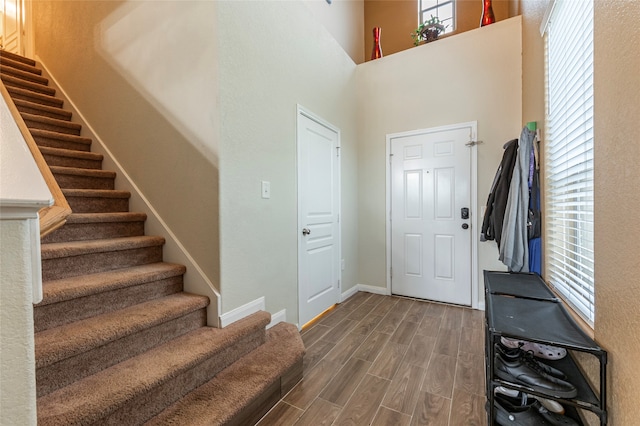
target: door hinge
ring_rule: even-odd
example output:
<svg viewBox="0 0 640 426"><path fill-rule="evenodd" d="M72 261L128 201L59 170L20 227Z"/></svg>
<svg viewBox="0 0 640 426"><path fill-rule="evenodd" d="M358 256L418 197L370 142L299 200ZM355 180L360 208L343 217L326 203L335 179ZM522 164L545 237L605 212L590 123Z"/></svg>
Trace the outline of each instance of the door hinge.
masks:
<svg viewBox="0 0 640 426"><path fill-rule="evenodd" d="M393 276L393 270L391 266L390 271L390 278L394 277Z"/></svg>
<svg viewBox="0 0 640 426"><path fill-rule="evenodd" d="M340 214L337 214L337 221L339 224L340 220Z"/></svg>
<svg viewBox="0 0 640 426"><path fill-rule="evenodd" d="M392 157L395 155L393 154L389 154L389 162L391 165L392 161Z"/></svg>
<svg viewBox="0 0 640 426"><path fill-rule="evenodd" d="M336 154L338 158L340 155L340 151L341 147L339 146L337 146L336 149Z"/></svg>
<svg viewBox="0 0 640 426"><path fill-rule="evenodd" d="M341 284L340 280L337 280L337 288L340 288L340 284Z"/></svg>

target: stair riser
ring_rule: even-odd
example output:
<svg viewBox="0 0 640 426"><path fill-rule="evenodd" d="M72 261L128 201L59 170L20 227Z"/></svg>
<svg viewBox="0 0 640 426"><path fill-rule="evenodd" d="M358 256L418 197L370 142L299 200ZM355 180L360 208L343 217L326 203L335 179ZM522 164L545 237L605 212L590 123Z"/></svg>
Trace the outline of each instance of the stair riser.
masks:
<svg viewBox="0 0 640 426"><path fill-rule="evenodd" d="M55 89L49 87L44 85L23 80L15 77L2 74L0 78L7 87L14 87L32 91L38 93L50 96L55 96Z"/></svg>
<svg viewBox="0 0 640 426"><path fill-rule="evenodd" d="M101 239L140 236L144 235L144 221L128 221L126 222L110 222L65 224L64 226L42 238L41 243L51 243L73 241L80 241Z"/></svg>
<svg viewBox="0 0 640 426"><path fill-rule="evenodd" d="M192 390L205 383L238 359L252 351L265 342L264 329L256 333L248 335L232 347L228 348L217 356L209 358L200 364L160 385L144 394L131 399L122 407L97 422L102 425L142 424Z"/></svg>
<svg viewBox="0 0 640 426"><path fill-rule="evenodd" d="M81 275L90 274L138 265L160 262L162 261L162 246L153 246L148 247L100 253L91 253L83 255L42 260L42 267L43 281L58 279Z"/></svg>
<svg viewBox="0 0 640 426"><path fill-rule="evenodd" d="M26 71L21 70L14 67L8 66L4 65L0 65L0 73L13 77L18 78L29 81L34 83L41 84L47 86L49 80L37 74Z"/></svg>
<svg viewBox="0 0 640 426"><path fill-rule="evenodd" d="M37 121L26 118L23 117L26 125L30 129L36 129L52 131L65 134L80 136L81 130L80 126L71 126L59 125Z"/></svg>
<svg viewBox="0 0 640 426"><path fill-rule="evenodd" d="M102 160L95 160L80 158L61 156L43 153L43 156L46 162L50 166L56 166L69 167L91 169L97 170L102 168Z"/></svg>
<svg viewBox="0 0 640 426"><path fill-rule="evenodd" d="M153 281L78 298L64 301L53 304L34 307L34 314L35 332L38 332L80 320L131 306L140 303L180 292L183 288L183 278L181 275Z"/></svg>
<svg viewBox="0 0 640 426"><path fill-rule="evenodd" d="M191 331L206 325L206 309L201 309L186 315L153 327L147 328L139 332L109 343L105 345L59 362L36 370L36 380L38 397L45 395L78 380L142 353L152 348Z"/></svg>
<svg viewBox="0 0 640 426"><path fill-rule="evenodd" d="M53 174L60 188L65 189L89 189L112 190L114 189L115 178L112 178L76 175L63 174L54 172Z"/></svg>
<svg viewBox="0 0 640 426"><path fill-rule="evenodd" d="M54 110L42 109L35 106L20 105L16 105L19 112L32 114L55 119L70 121L71 119L71 114L63 110Z"/></svg>
<svg viewBox="0 0 640 426"><path fill-rule="evenodd" d="M74 213L96 213L103 212L107 213L120 212L129 212L129 198L113 198L91 197L84 197L66 196L67 201Z"/></svg>
<svg viewBox="0 0 640 426"><path fill-rule="evenodd" d="M34 136L34 139L37 145L47 147L58 148L88 152L90 151L90 144L84 143L79 141L77 142L70 141L39 136Z"/></svg>

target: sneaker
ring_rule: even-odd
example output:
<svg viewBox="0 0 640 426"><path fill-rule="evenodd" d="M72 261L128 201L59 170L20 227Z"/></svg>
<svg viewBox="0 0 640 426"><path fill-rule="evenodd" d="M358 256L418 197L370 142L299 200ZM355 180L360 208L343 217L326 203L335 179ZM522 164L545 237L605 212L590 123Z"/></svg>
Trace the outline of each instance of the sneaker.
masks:
<svg viewBox="0 0 640 426"><path fill-rule="evenodd" d="M523 393L519 391L514 389L510 389L502 386L499 386L494 389L494 394L501 394L506 395L513 398L519 398L525 403L530 399L534 399L538 401L544 408L553 413L563 415L565 412L564 406L558 402L554 400L552 400L535 395Z"/></svg>
<svg viewBox="0 0 640 426"><path fill-rule="evenodd" d="M526 352L531 352L535 356L539 358L551 360L558 360L564 358L567 353L566 349L548 345L521 340L512 339L501 337L501 343L510 348L519 348Z"/></svg>

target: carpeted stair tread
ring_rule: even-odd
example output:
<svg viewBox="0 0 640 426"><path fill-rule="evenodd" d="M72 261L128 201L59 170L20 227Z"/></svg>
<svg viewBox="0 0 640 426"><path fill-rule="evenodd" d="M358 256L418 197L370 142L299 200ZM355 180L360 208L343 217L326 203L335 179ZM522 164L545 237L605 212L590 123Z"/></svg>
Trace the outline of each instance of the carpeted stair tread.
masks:
<svg viewBox="0 0 640 426"><path fill-rule="evenodd" d="M21 113L27 113L55 118L62 120L70 121L73 113L57 107L53 107L32 102L20 99L13 99L16 106Z"/></svg>
<svg viewBox="0 0 640 426"><path fill-rule="evenodd" d="M94 374L38 399L38 422L39 426L58 425L74 425L100 423L107 423L103 419L129 402L191 370L196 369L200 364L217 355L224 355L226 351L235 346L247 334L263 330L271 316L265 312L259 312L222 329L203 327L193 331L127 360ZM182 395L171 395L174 401Z"/></svg>
<svg viewBox="0 0 640 426"><path fill-rule="evenodd" d="M106 170L101 170L80 168L60 166L51 166L50 168L53 174L62 174L78 176L87 176L107 178L112 178L112 179L116 177L116 173L112 171Z"/></svg>
<svg viewBox="0 0 640 426"><path fill-rule="evenodd" d="M243 415L242 410L260 398L275 381L280 379L291 366L302 359L305 349L297 328L293 324L279 323L267 331L266 343L234 363L203 385L191 392L145 424L145 426L176 425L203 426L229 424L246 424L239 417Z"/></svg>
<svg viewBox="0 0 640 426"><path fill-rule="evenodd" d="M77 167L89 169L100 169L103 159L103 155L91 152L48 147L41 146L39 149L49 166Z"/></svg>
<svg viewBox="0 0 640 426"><path fill-rule="evenodd" d="M41 115L26 113L21 113L22 118L29 129L36 129L53 131L55 132L71 134L76 136L80 136L82 126L80 124L65 120L47 117Z"/></svg>
<svg viewBox="0 0 640 426"><path fill-rule="evenodd" d="M41 258L45 260L84 255L92 253L100 253L149 247L163 245L165 241L164 237L154 236L138 236L136 237L127 237L104 240L96 240L78 241L43 244L41 248Z"/></svg>
<svg viewBox="0 0 640 426"><path fill-rule="evenodd" d="M78 276L43 282L43 300L36 307L44 306L63 301L86 296L101 292L106 292L127 287L180 275L185 274L186 268L182 265L164 262L144 265L87 275Z"/></svg>
<svg viewBox="0 0 640 426"><path fill-rule="evenodd" d="M19 62L17 63L28 65L35 68L36 64L35 60L4 50L0 49L0 63L4 63L6 61ZM42 71L36 68L38 72Z"/></svg>
<svg viewBox="0 0 640 426"><path fill-rule="evenodd" d="M44 94L35 92L27 89L6 85L7 90L13 99L20 99L53 107L62 107L64 101L58 98Z"/></svg>
<svg viewBox="0 0 640 426"><path fill-rule="evenodd" d="M50 166L50 169L56 180L60 188L93 189L103 189L110 190L114 189L116 173L112 171L97 169L90 169L73 167L57 166Z"/></svg>
<svg viewBox="0 0 640 426"><path fill-rule="evenodd" d="M78 321L40 332L35 334L36 368L44 367L103 345L162 323L178 318L196 310L205 308L209 303L209 299L205 296L183 293L179 293L132 306L124 309Z"/></svg>
<svg viewBox="0 0 640 426"><path fill-rule="evenodd" d="M98 213L72 213L67 219L66 224L53 232L41 238L41 243L54 243L68 241L79 241L127 237L144 235L144 227L147 216L143 213L129 212L117 212L111 213L100 212Z"/></svg>
<svg viewBox="0 0 640 426"><path fill-rule="evenodd" d="M38 93L50 96L55 96L56 92L55 89L42 84L29 81L21 78L6 74L0 74L0 78L7 87L11 86L28 90Z"/></svg>
<svg viewBox="0 0 640 426"><path fill-rule="evenodd" d="M4 63L0 63L0 74L3 74L11 76L35 83L41 84L46 86L49 83L48 79L38 74L16 68Z"/></svg>
<svg viewBox="0 0 640 426"><path fill-rule="evenodd" d="M54 143L62 146L52 146L55 148L61 148L74 149L84 151L89 151L92 139L75 135L66 134L48 130L36 129L30 129L31 134L38 145L50 146Z"/></svg>
<svg viewBox="0 0 640 426"><path fill-rule="evenodd" d="M115 190L72 189L61 189L73 212L81 213L112 212L125 212L129 210L128 202L131 195L129 191Z"/></svg>
<svg viewBox="0 0 640 426"><path fill-rule="evenodd" d="M35 61L30 60L24 61L25 58L13 56L13 57L7 55L7 52L0 50L0 64L5 66L24 71L37 75L42 75L42 70L35 65Z"/></svg>

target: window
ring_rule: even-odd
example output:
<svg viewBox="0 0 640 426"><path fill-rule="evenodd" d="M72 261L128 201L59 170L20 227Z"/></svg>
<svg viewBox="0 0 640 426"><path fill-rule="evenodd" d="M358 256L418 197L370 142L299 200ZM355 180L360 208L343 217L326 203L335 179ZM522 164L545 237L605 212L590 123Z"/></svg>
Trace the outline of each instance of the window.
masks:
<svg viewBox="0 0 640 426"><path fill-rule="evenodd" d="M546 100L545 173L546 280L562 294L567 302L593 326L594 316L594 271L593 190L593 108L593 0L575 2L555 0L546 28Z"/></svg>
<svg viewBox="0 0 640 426"><path fill-rule="evenodd" d="M455 0L420 0L419 4L420 10L420 23L423 23L429 20L431 16L438 17L440 21L445 27L445 34L453 32L455 29Z"/></svg>

